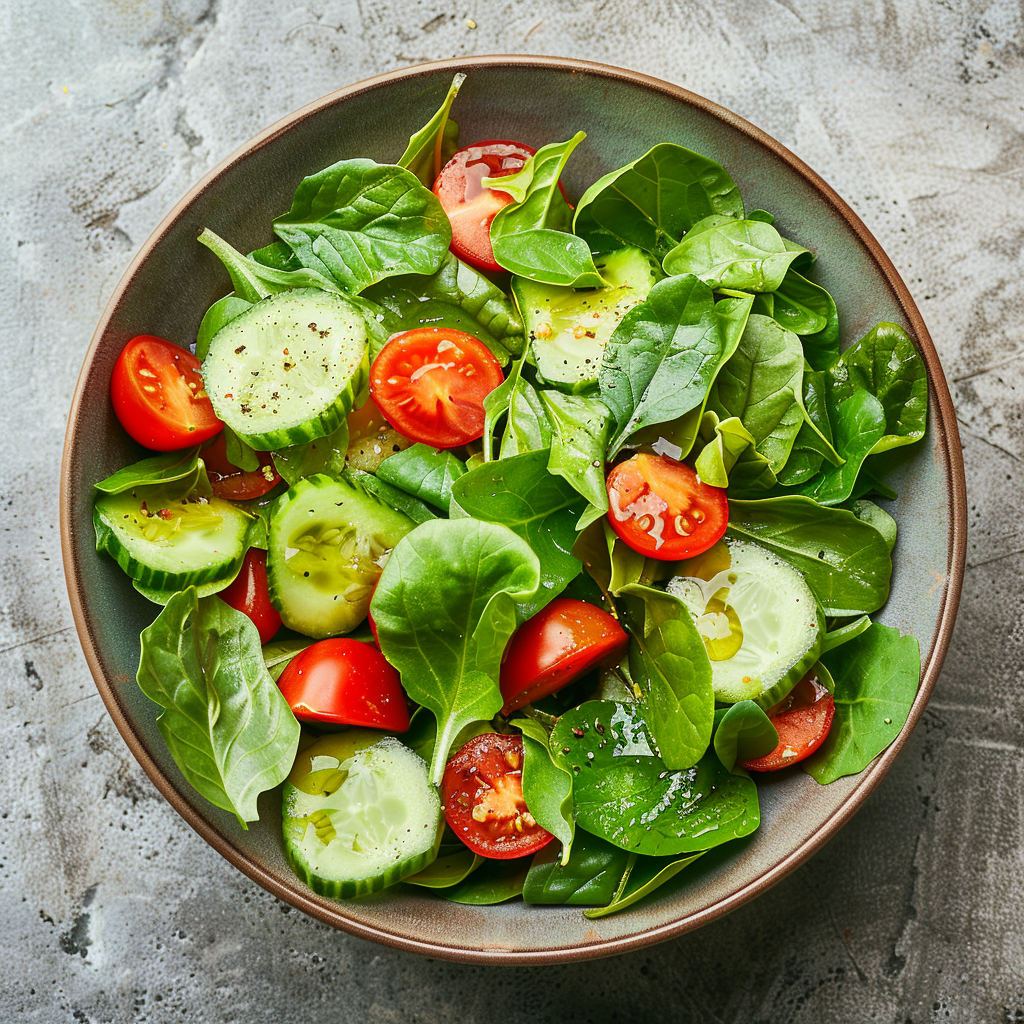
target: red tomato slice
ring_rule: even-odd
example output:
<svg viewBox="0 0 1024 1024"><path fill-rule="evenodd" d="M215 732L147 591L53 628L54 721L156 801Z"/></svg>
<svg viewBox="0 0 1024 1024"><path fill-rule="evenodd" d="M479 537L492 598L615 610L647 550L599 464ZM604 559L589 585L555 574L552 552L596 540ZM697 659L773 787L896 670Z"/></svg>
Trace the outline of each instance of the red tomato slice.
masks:
<svg viewBox="0 0 1024 1024"><path fill-rule="evenodd" d="M370 374L370 394L388 422L405 436L438 448L457 447L482 436L484 425L483 399L505 380L500 365L483 342L461 331L444 328L419 328L396 335L388 342L375 359Z"/></svg>
<svg viewBox="0 0 1024 1024"><path fill-rule="evenodd" d="M828 735L834 716L834 697L811 673L804 677L784 700L770 710L768 714L779 735L779 743L775 750L761 758L743 763L741 767L755 771L775 771L789 766L805 759L817 750Z"/></svg>
<svg viewBox="0 0 1024 1024"><path fill-rule="evenodd" d="M628 649L628 636L616 620L605 611L587 602L566 598L556 598L517 630L507 645L500 673L500 687L505 703L501 713L508 715L514 710L557 691L585 674L601 662L618 663Z"/></svg>
<svg viewBox="0 0 1024 1024"><path fill-rule="evenodd" d="M248 616L256 626L262 643L267 643L281 628L281 617L270 601L266 569L266 551L251 547L245 557L239 574L231 584L217 595L232 607Z"/></svg>
<svg viewBox="0 0 1024 1024"><path fill-rule="evenodd" d="M275 469L270 452L255 452L259 458L260 469L246 473L228 461L223 431L200 453L202 457L214 495L225 500L244 501L260 497L272 490L281 480Z"/></svg>
<svg viewBox="0 0 1024 1024"><path fill-rule="evenodd" d="M646 556L664 560L677 560L698 555L716 543L725 532L728 521L728 503L725 490L700 482L692 468L667 456L639 454L615 466L608 475L609 521L616 534L633 549Z"/></svg>
<svg viewBox="0 0 1024 1024"><path fill-rule="evenodd" d="M277 683L299 721L335 725L349 725L403 732L409 728L408 708L398 673L373 645L346 638L334 638L318 642L302 651L287 666Z"/></svg>
<svg viewBox="0 0 1024 1024"><path fill-rule="evenodd" d="M535 150L519 142L492 140L460 149L443 168L435 181L433 188L452 225L451 251L459 258L480 270L494 272L503 270L494 260L489 231L494 217L504 206L512 204L515 200L507 193L480 185L483 178L505 176L518 172Z"/></svg>
<svg viewBox="0 0 1024 1024"><path fill-rule="evenodd" d="M469 740L449 761L442 780L442 802L447 822L460 839L477 855L494 859L510 859L530 855L547 845L554 837L538 825L526 805L522 790L523 741L521 736L487 733Z"/></svg>
<svg viewBox="0 0 1024 1024"><path fill-rule="evenodd" d="M200 444L222 430L223 425L216 416L205 391L198 360L187 350L157 337L140 335L128 342L115 363L111 379L111 400L118 419L131 437L147 448L159 451L171 451Z"/></svg>

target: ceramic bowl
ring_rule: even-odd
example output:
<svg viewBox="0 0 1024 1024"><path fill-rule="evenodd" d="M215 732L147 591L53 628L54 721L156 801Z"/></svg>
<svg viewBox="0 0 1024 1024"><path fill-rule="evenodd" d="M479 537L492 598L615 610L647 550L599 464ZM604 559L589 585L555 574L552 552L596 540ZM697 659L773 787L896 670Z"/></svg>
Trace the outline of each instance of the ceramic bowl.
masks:
<svg viewBox="0 0 1024 1024"><path fill-rule="evenodd" d="M961 586L966 540L965 488L961 450L947 384L921 315L889 259L853 211L816 174L772 138L730 112L683 89L631 71L561 58L498 56L441 62L397 71L339 90L294 113L255 138L200 181L173 209L137 254L108 304L88 350L73 401L64 452L61 501L63 555L72 609L89 666L111 717L152 782L200 836L260 886L316 918L361 937L440 958L483 963L560 963L636 949L711 922L770 887L812 855L847 822L883 777L919 718L934 685L951 635ZM755 836L710 855L630 911L589 923L577 908L507 905L476 907L453 904L407 886L353 903L319 898L296 879L284 861L274 793L261 801L261 821L246 831L191 790L174 765L156 728L157 710L135 686L140 631L154 618L154 606L141 599L112 560L96 555L91 517L92 483L140 456L113 416L107 387L115 357L130 338L142 332L190 343L207 306L227 289L223 269L195 239L206 225L244 252L272 241L271 218L287 208L299 179L339 159L366 155L384 161L397 159L409 135L432 115L456 70L469 74L454 111L462 139L519 138L537 147L584 129L589 136L565 175L566 190L577 198L591 181L663 141L678 142L720 161L737 181L748 209L770 208L783 234L822 254L817 277L839 303L844 346L882 319L901 323L916 340L929 372L930 405L926 440L894 459L890 479L900 492L892 510L899 524L891 596L878 618L920 639L923 681L906 725L897 740L862 773L822 788L802 771L785 773L761 786L763 825Z"/></svg>

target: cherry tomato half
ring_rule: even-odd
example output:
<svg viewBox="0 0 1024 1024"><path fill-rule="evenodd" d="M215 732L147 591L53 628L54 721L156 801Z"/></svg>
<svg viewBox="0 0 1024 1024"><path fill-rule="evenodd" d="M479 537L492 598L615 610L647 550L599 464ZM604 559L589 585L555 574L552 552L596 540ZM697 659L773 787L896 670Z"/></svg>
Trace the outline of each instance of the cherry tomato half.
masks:
<svg viewBox="0 0 1024 1024"><path fill-rule="evenodd" d="M407 731L410 722L406 700L398 673L373 645L346 638L333 638L320 641L302 651L287 665L277 683L298 720L313 723L360 726L398 732Z"/></svg>
<svg viewBox="0 0 1024 1024"><path fill-rule="evenodd" d="M270 601L266 569L266 551L251 547L246 555L238 575L230 585L217 595L229 605L245 614L253 621L259 633L261 643L267 643L281 628L281 617Z"/></svg>
<svg viewBox="0 0 1024 1024"><path fill-rule="evenodd" d="M601 662L618 663L628 649L628 636L616 620L602 609L583 601L557 597L517 630L507 646L500 674L500 689L505 702L502 713L507 715L514 710L557 691L579 678Z"/></svg>
<svg viewBox="0 0 1024 1024"><path fill-rule="evenodd" d="M281 480L275 469L270 452L256 452L260 465L258 470L247 472L243 471L228 461L224 435L222 431L201 453L214 496L233 501L244 501L260 497L272 490Z"/></svg>
<svg viewBox="0 0 1024 1024"><path fill-rule="evenodd" d="M728 503L725 490L700 482L692 468L667 456L639 454L613 467L607 478L609 501L608 519L616 534L633 549L646 556L664 560L675 560L692 557L708 549L722 537L728 524Z"/></svg>
<svg viewBox="0 0 1024 1024"><path fill-rule="evenodd" d="M805 759L817 750L828 735L834 716L834 697L811 673L804 677L784 700L767 712L779 735L779 743L774 751L758 759L742 763L741 767L755 771L775 771L789 766Z"/></svg>
<svg viewBox="0 0 1024 1024"><path fill-rule="evenodd" d="M158 451L172 451L202 443L222 430L223 425L214 413L212 405L205 391L198 360L187 350L157 337L140 335L128 342L115 363L111 379L111 400L118 419L131 437L147 448Z"/></svg>
<svg viewBox="0 0 1024 1024"><path fill-rule="evenodd" d="M493 140L460 149L442 169L433 186L433 190L449 218L452 228L451 252L480 271L501 272L502 268L495 262L490 239L490 227L495 215L504 207L515 202L510 194L480 185L483 178L505 176L518 172L535 150L518 142Z"/></svg>
<svg viewBox="0 0 1024 1024"><path fill-rule="evenodd" d="M461 331L444 328L419 328L396 335L384 346L372 365L369 384L371 396L390 424L405 436L438 448L457 447L482 436L484 425L483 399L505 380L500 365L483 342Z"/></svg>
<svg viewBox="0 0 1024 1024"><path fill-rule="evenodd" d="M530 855L547 845L554 837L538 825L526 805L522 789L523 742L521 736L485 733L470 740L449 760L442 781L442 802L447 823L475 854L492 859L510 859Z"/></svg>

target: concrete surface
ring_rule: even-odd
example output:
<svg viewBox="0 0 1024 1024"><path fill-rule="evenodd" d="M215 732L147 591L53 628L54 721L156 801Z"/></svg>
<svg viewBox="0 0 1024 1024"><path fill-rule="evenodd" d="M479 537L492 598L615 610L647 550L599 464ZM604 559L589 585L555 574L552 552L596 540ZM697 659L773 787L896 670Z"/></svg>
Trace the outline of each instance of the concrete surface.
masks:
<svg viewBox="0 0 1024 1024"><path fill-rule="evenodd" d="M6 0L0 7L0 280L2 545L0 549L0 955L0 1021L107 1022L591 1021L816 1022L1024 1022L1024 793L1020 509L1024 208L1024 29L1021 6L1012 0L773 0L560 2L311 0L296 3L232 0ZM861 813L821 854L770 893L710 928L634 955L572 967L498 970L431 962L334 933L266 895L208 849L158 796L108 721L80 653L63 587L56 525L59 453L72 389L94 323L130 257L169 208L203 172L267 124L338 85L430 58L500 51L574 55L634 67L691 87L749 118L796 151L850 200L893 257L928 319L959 409L971 499L969 567L956 637L931 706L891 773Z"/></svg>

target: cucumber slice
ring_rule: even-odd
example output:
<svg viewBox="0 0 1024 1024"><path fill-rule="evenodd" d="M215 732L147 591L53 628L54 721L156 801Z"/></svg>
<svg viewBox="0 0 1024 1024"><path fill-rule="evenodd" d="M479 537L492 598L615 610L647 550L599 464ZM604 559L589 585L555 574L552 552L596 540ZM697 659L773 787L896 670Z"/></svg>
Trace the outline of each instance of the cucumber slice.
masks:
<svg viewBox="0 0 1024 1024"><path fill-rule="evenodd" d="M113 495L102 495L94 505L94 520L98 552L108 552L127 574L141 586L156 591L179 591L190 585L198 585L232 578L237 575L248 546L248 536L254 518L228 501L194 494L170 498L162 488L140 488Z"/></svg>
<svg viewBox="0 0 1024 1024"><path fill-rule="evenodd" d="M441 807L437 790L429 784L426 762L394 737L374 730L356 729L322 738L299 755L282 792L284 848L293 870L313 891L330 898L351 898L376 892L422 870L436 858L440 835Z"/></svg>
<svg viewBox="0 0 1024 1024"><path fill-rule="evenodd" d="M354 306L340 296L314 289L297 289L266 297L225 324L213 338L201 369L205 386L216 413L250 448L272 450L299 445L331 433L338 427L365 386L368 375L367 327Z"/></svg>
<svg viewBox="0 0 1024 1024"><path fill-rule="evenodd" d="M348 632L367 616L371 594L393 546L416 525L410 518L369 493L355 481L317 474L299 481L277 500L272 508L268 550L268 591L286 626L311 637L320 638Z"/></svg>
<svg viewBox="0 0 1024 1024"><path fill-rule="evenodd" d="M520 277L512 277L512 291L524 323L538 371L543 380L571 391L585 390L597 383L603 352L608 339L625 314L644 299L662 275L656 260L642 250L632 247L614 251L596 259L596 266L610 286L604 288L579 290L542 284Z"/></svg>
<svg viewBox="0 0 1024 1024"><path fill-rule="evenodd" d="M715 699L726 704L749 698L766 710L780 701L817 660L826 621L813 593L798 570L771 552L755 543L727 539L697 558L680 563L680 568L690 574L672 578L665 588L688 605L711 661Z"/></svg>

